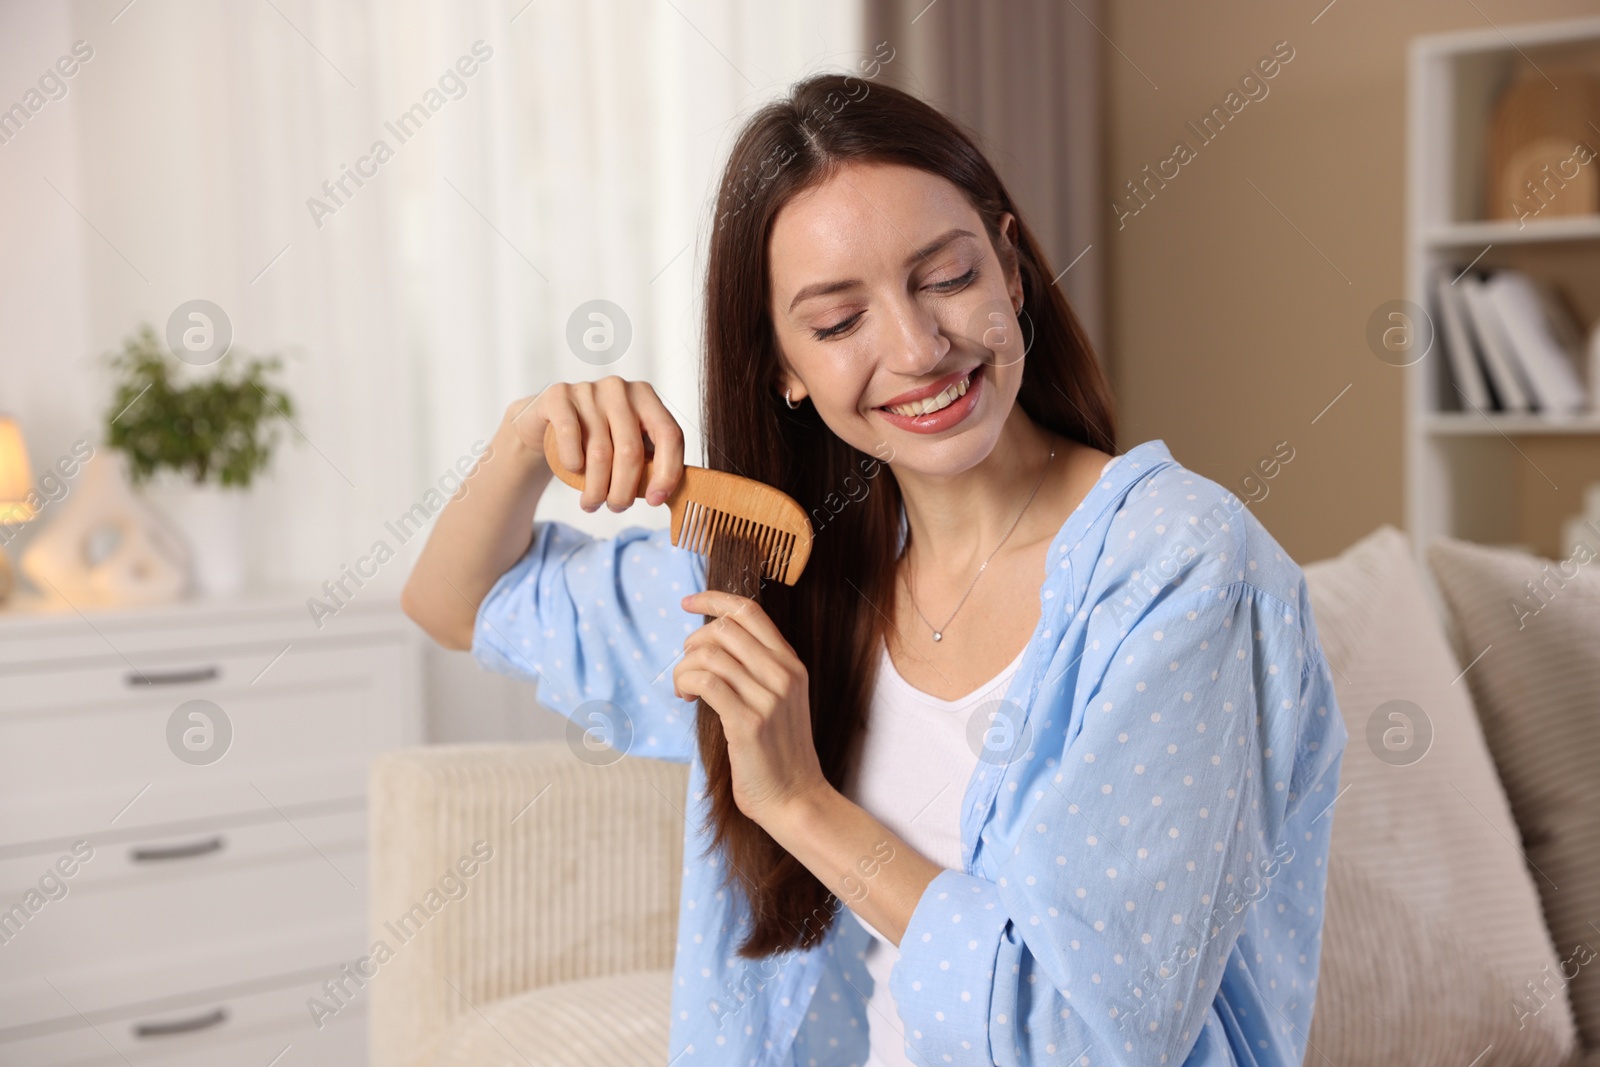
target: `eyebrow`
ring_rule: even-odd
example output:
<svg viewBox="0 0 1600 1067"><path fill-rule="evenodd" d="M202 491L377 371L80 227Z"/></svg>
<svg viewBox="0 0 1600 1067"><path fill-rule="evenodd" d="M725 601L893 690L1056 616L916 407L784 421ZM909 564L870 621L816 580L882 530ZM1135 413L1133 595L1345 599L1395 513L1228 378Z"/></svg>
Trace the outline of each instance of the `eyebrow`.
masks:
<svg viewBox="0 0 1600 1067"><path fill-rule="evenodd" d="M796 293L788 308L791 312L802 301L818 296L827 295L862 285L859 279L838 280L840 281L814 283L804 287ZM909 266L921 259L926 259L956 240L964 238L976 238L976 234L961 228L955 228L942 234L906 258L905 265Z"/></svg>

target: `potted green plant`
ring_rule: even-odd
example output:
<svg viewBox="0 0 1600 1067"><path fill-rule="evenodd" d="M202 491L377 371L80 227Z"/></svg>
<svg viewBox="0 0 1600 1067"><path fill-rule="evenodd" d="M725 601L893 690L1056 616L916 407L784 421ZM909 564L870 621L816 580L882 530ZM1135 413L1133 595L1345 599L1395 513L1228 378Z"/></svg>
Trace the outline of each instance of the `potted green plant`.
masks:
<svg viewBox="0 0 1600 1067"><path fill-rule="evenodd" d="M204 374L182 367L166 352L152 327L144 325L107 359L116 377L113 399L105 412L107 445L125 454L130 478L180 530L192 550L195 582L201 592L214 595L236 592L244 584L245 492L270 462L280 427L295 411L291 397L271 380L282 364L276 356L250 357L235 349Z"/></svg>

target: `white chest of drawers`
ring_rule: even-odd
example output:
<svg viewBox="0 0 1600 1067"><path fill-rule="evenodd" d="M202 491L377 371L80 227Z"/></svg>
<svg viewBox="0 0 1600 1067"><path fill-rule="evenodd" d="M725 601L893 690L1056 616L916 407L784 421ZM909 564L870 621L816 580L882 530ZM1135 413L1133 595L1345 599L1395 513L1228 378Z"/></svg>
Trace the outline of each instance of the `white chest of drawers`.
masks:
<svg viewBox="0 0 1600 1067"><path fill-rule="evenodd" d="M420 637L392 600L354 601L318 629L301 599L285 596L118 611L0 611L0 1063L10 1067L238 1064L349 1067L366 1062L362 991L340 975L342 966L366 953L366 777L369 760L381 750L421 742ZM324 985L344 982L336 997Z"/></svg>

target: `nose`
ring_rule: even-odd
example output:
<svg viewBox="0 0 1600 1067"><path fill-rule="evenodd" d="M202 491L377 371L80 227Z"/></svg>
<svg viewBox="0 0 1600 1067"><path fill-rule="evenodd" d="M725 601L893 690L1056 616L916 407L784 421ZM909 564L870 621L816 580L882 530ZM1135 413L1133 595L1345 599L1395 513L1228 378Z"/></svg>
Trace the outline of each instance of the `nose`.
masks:
<svg viewBox="0 0 1600 1067"><path fill-rule="evenodd" d="M908 296L894 302L889 310L887 331L882 350L882 363L888 370L909 377L927 377L942 364L951 348L951 341L938 319L926 306Z"/></svg>

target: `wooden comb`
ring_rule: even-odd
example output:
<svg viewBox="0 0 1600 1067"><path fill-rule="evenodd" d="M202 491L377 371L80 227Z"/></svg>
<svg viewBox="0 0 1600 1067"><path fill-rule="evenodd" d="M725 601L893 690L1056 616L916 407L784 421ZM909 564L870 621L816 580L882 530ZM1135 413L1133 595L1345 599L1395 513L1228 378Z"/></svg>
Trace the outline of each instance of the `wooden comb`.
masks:
<svg viewBox="0 0 1600 1067"><path fill-rule="evenodd" d="M669 506L671 544L704 555L709 555L718 535L725 532L757 543L763 559L762 578L793 585L804 569L810 555L812 531L806 512L788 495L761 482L729 473L685 464L680 482L665 502ZM581 491L586 483L584 475L565 468L559 458L554 427L548 425L544 437L544 453L549 467L559 480ZM633 498L642 498L651 480L653 458L645 463Z"/></svg>

